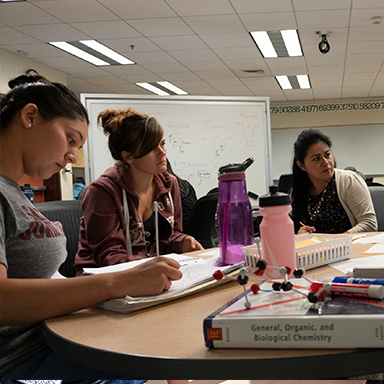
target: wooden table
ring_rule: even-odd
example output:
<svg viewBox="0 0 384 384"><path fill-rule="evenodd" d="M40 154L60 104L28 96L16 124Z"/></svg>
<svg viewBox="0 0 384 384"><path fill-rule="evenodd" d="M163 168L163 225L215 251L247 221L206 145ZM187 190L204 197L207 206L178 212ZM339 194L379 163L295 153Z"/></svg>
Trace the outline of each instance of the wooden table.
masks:
<svg viewBox="0 0 384 384"><path fill-rule="evenodd" d="M353 376L384 372L384 349L339 350L335 349L209 349L205 347L202 327L204 318L243 291L235 281L214 289L126 315L95 308L86 309L66 316L47 320L44 331L47 342L53 349L69 358L91 367L113 372L117 375L124 375L128 378L163 379L248 379L293 379L298 380L347 378ZM311 278L341 274L328 265L308 271L306 275ZM372 244L353 244L352 249L352 257L362 257L361 253L369 248Z"/></svg>

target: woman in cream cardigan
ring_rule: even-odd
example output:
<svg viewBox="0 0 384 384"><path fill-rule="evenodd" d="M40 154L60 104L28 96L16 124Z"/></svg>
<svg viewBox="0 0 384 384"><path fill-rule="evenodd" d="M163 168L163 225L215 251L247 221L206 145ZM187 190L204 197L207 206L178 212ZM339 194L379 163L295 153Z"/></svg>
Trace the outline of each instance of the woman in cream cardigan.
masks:
<svg viewBox="0 0 384 384"><path fill-rule="evenodd" d="M291 198L292 196L292 210L291 215L295 223L295 230L299 233L351 233L377 231L377 221L375 212L368 187L362 177L355 172L335 168L335 163L331 149L331 139L318 130L312 129L306 129L299 135L294 145L293 176Z"/></svg>

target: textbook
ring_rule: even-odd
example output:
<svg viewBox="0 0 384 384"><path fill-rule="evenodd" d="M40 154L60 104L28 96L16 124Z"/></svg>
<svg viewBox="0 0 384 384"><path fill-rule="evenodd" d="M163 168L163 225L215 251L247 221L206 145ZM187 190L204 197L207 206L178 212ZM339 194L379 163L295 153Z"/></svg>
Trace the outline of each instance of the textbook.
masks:
<svg viewBox="0 0 384 384"><path fill-rule="evenodd" d="M244 266L244 262L223 267L217 266L217 258L213 257L210 259L204 259L199 256L195 257L175 254L163 255L172 258L181 264L180 270L184 276L179 280L172 281L170 289L154 296L136 297L127 296L120 299L112 299L98 305L105 309L125 314L182 297L198 292L215 287L230 281L230 279L222 279L218 281L214 279L213 274L215 271L220 270L225 274L237 273L240 268ZM136 266L153 258L146 258L129 262L98 268L84 268L84 274L97 274L113 272L125 270Z"/></svg>
<svg viewBox="0 0 384 384"><path fill-rule="evenodd" d="M306 296L294 291L274 291L270 282L265 281L260 284L260 291L255 295L249 291L246 296L251 304L249 310L244 307L244 293L236 297L225 305L204 319L203 325L205 344L208 348L324 348L384 348L384 300L366 299L341 296L327 296L324 300L313 304L309 302ZM296 289L308 295L310 283L304 279L294 279L290 281ZM330 282L332 278L321 280Z"/></svg>

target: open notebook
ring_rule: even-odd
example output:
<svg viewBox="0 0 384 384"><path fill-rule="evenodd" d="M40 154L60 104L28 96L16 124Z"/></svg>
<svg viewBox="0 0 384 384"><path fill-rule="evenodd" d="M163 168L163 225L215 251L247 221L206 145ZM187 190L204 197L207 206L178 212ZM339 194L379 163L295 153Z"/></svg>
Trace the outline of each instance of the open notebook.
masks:
<svg viewBox="0 0 384 384"><path fill-rule="evenodd" d="M125 298L109 300L99 305L103 308L122 313L127 313L172 300L188 295L195 292L208 289L222 284L230 280L224 279L217 281L213 278L213 273L219 269L225 274L229 274L236 271L244 265L243 263L222 267L217 266L217 258L206 259L175 254L163 255L172 258L177 261L181 265L180 269L184 276L180 280L172 281L172 285L169 290L155 296L137 297L126 296ZM151 258L143 259L115 265L97 268L84 268L84 273L89 274L96 274L113 272L125 270L136 266L141 263L147 262Z"/></svg>

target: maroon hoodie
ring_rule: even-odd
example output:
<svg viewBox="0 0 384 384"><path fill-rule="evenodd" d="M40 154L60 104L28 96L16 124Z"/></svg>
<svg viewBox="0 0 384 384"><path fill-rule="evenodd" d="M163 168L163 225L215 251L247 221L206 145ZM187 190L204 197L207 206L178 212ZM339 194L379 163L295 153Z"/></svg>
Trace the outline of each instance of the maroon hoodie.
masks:
<svg viewBox="0 0 384 384"><path fill-rule="evenodd" d="M80 233L79 248L75 258L75 265L79 276L82 272L82 268L97 267L116 264L143 258L155 255L155 244L148 252L145 239L144 226L138 214L139 199L133 188L130 175L127 171L121 173L119 165L107 169L107 170L84 190L81 197L83 214L80 224ZM166 226L159 243L160 254L181 253L181 243L187 235L182 233L182 212L179 188L176 178L168 173L168 172L154 176L155 190L155 199L158 203L158 214L163 216L166 220ZM126 191L129 214L129 240L131 244L132 254L127 254L126 225L124 217L122 188Z"/></svg>

